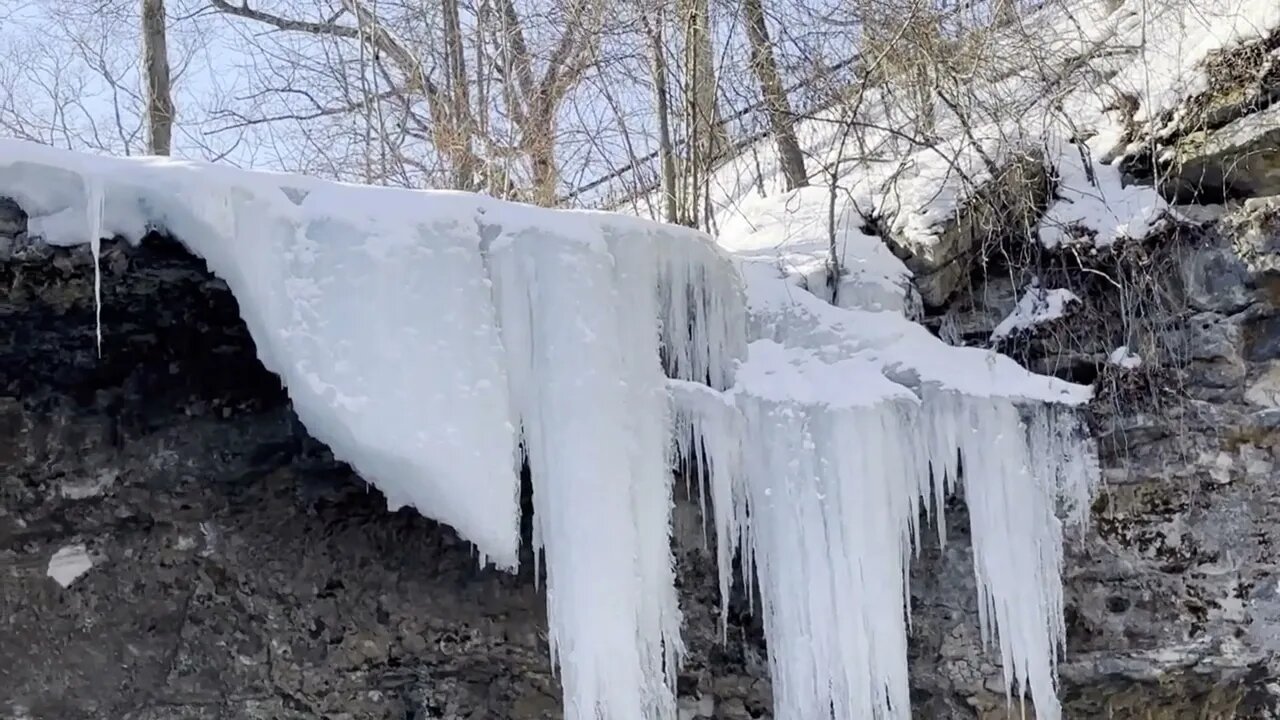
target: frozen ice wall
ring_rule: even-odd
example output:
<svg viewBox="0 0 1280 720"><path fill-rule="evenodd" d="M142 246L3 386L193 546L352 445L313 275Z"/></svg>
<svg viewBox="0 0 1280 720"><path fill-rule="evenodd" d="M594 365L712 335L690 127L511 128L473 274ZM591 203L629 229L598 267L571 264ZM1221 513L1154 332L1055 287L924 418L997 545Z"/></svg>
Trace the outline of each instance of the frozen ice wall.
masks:
<svg viewBox="0 0 1280 720"><path fill-rule="evenodd" d="M671 472L667 374L726 388L746 345L740 279L727 259L701 234L609 214L553 212L457 193L424 193L360 187L183 162L97 158L14 141L0 141L0 195L11 197L29 214L29 232L52 244L96 244L104 236L138 240L152 229L177 237L230 285L265 366L280 375L306 428L385 493L392 508L408 505L457 529L494 563L511 569L518 562L518 463L527 459L534 479L535 544L545 565L551 650L562 672L566 718L675 718L674 676L682 649L670 542Z"/></svg>
<svg viewBox="0 0 1280 720"><path fill-rule="evenodd" d="M165 160L99 158L0 140L0 196L12 197L29 215L29 231L53 244L91 244L113 235L135 240L154 229L180 239L232 288L265 366L280 375L305 426L399 506L408 505L455 528L496 566L515 567L518 547L518 467L527 461L533 478L535 556L545 569L551 653L562 674L566 718L573 720L676 720L673 680L683 651L670 540L673 460L705 467L704 505L715 526L722 596L728 596L735 553L760 589L778 719L909 718L906 657L908 566L928 517L941 527L944 496L960 490L969 506L984 636L998 648L1010 691L1031 692L1039 718L1056 720L1055 667L1062 640L1062 518L1080 520L1096 476L1069 410L1089 397L1087 389L1039 376L992 352L947 346L902 314L910 309L905 270L870 237L847 227L840 242L849 255L871 254L856 276L839 280L841 308L803 289L824 286L823 195L800 193L757 208L765 220L738 239L735 262L698 233L615 215L541 210L459 193L377 189ZM786 263L771 262L767 248L786 247Z"/></svg>
<svg viewBox="0 0 1280 720"><path fill-rule="evenodd" d="M773 245L786 250L784 261L754 252L740 256L748 307L749 355L724 393L674 382L669 390L680 426L691 428L691 439L679 448L705 467L706 494L712 495L722 593L726 595L736 552L747 577L759 584L773 685L775 718L787 720L910 718L907 654L909 562L922 541L923 522L934 521L938 543L945 539L944 499L952 492L962 492L969 510L982 635L999 653L1010 698L1032 696L1038 718L1056 720L1061 713L1056 694L1056 664L1064 639L1061 573L1065 525L1082 523L1099 469L1072 409L1090 398L1088 389L1031 373L992 351L948 346L903 315L904 304L835 306L797 284L795 268L821 263L823 227L798 222ZM800 219L823 209L799 193L774 201ZM893 268L885 264L883 277L893 279Z"/></svg>

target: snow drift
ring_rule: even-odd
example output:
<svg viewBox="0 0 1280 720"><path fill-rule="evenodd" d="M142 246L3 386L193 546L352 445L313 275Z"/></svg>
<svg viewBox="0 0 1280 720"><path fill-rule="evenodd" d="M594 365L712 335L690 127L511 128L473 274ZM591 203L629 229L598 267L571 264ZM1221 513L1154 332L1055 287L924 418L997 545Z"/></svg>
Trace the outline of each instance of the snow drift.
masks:
<svg viewBox="0 0 1280 720"><path fill-rule="evenodd" d="M758 227L740 230L732 258L696 232L610 214L540 210L465 194L378 189L166 160L98 158L0 140L0 195L13 198L29 215L29 233L66 246L117 236L136 241L151 229L167 233L201 256L234 292L264 365L281 376L307 429L386 493L391 507L406 505L454 527L496 566L515 567L518 547L518 467L527 460L534 483L534 543L545 568L551 654L562 672L566 718L675 720L674 680L682 649L670 536L673 459L704 466L724 597L736 553L761 592L778 718L909 718L906 654L907 570L927 513L941 526L943 497L961 487L969 506L984 636L998 644L1009 691L1031 692L1040 718L1057 718L1055 662L1063 640L1061 581L1063 519L1080 521L1097 473L1070 409L1088 399L1087 389L1032 374L996 353L947 346L905 316L911 306L902 264L846 222L840 241L847 263L864 263L854 279L840 278L838 308L799 286L822 281L818 254L825 246L822 194L803 192L762 202ZM773 240L791 249L794 268L780 270L763 252Z"/></svg>

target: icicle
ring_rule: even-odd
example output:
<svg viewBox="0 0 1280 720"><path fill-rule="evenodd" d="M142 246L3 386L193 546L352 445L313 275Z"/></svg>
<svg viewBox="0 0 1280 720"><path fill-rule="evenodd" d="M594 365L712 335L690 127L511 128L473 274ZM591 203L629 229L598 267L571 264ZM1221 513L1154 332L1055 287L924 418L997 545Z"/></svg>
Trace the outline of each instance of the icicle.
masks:
<svg viewBox="0 0 1280 720"><path fill-rule="evenodd" d="M748 495L751 546L760 587L774 693L774 713L781 720L833 718L897 719L910 717L906 648L907 573L920 503L917 463L912 460L918 401L911 392L885 379L874 366L851 359L831 364L805 351L763 340L752 343L749 361L740 368L734 394L745 421L742 472Z"/></svg>
<svg viewBox="0 0 1280 720"><path fill-rule="evenodd" d="M1036 461L1037 477L1055 477L1057 496L1061 505L1060 512L1067 524L1082 533L1088 526L1090 507L1101 473L1095 445L1084 441L1086 431L1077 413L1069 408L1042 405L1030 410L1028 441L1030 448L1030 456Z"/></svg>
<svg viewBox="0 0 1280 720"><path fill-rule="evenodd" d="M1069 407L1056 407L1052 397L1073 405L1088 397L1087 389L1028 380L1024 370L959 349L941 348L937 358L928 353L937 340L923 339L917 352L906 351L913 327L885 322L882 315L841 311L784 288L781 281L757 268L746 272L751 301L750 332L757 338L731 392L744 416L742 478L750 490L750 539L761 590L775 694L775 715L781 719L906 717L905 631L910 622L907 562L919 544L921 509L938 523L938 543L945 543L945 501L951 492L962 487L971 517L980 631L985 645L998 645L1008 693L1034 697L1039 720L1057 720L1061 712L1056 695L1057 656L1065 636L1061 581L1062 535L1057 513L1060 501L1072 523L1083 523L1098 468ZM942 382L963 372L963 390L945 389ZM1029 390L1026 422L1015 398ZM824 590L838 587L839 614ZM992 396L1003 387L1015 387L1011 397ZM878 508L878 514L864 518L859 508ZM882 648L875 657L864 656L867 647ZM843 625L851 618L864 618L862 625Z"/></svg>
<svg viewBox="0 0 1280 720"><path fill-rule="evenodd" d="M1056 514L1061 475L1088 486L1088 463L1056 455L1074 428L1069 422L1050 429L1046 409L1038 405L1026 411L1033 414L1029 429L1020 410L1011 400L963 396L954 392L929 390L924 398L931 425L960 450L962 484L970 518L981 633L985 643L998 644L1007 694L1017 693L1021 702L1030 691L1038 720L1056 720L1062 715L1056 692L1057 656L1065 644L1065 621L1061 580L1063 553L1062 525ZM950 457L955 451L940 442L933 451Z"/></svg>
<svg viewBox="0 0 1280 720"><path fill-rule="evenodd" d="M733 403L733 398L702 384L670 379L667 384L673 408L673 430L677 439L675 456L699 463L705 470L700 491L710 493L710 512L716 539L716 555L721 605L720 618L722 638L727 638L728 606L733 577L733 560L736 554L743 558L745 586L750 587L750 552L747 543L747 514L745 486L741 481L743 436L743 418Z"/></svg>
<svg viewBox="0 0 1280 720"><path fill-rule="evenodd" d="M671 526L674 480L669 463L672 425L665 376L659 355L660 337L659 269L655 260L672 250L666 230L651 229L643 233L606 226L605 238L613 259L616 312L621 357L624 403L632 419L629 463L632 473L632 509L639 542L639 572L644 585L640 601L644 677L652 684L648 691L655 706L648 709L647 718L675 717L675 679L685 651L680 633L682 621L675 585L674 560L671 549Z"/></svg>
<svg viewBox="0 0 1280 720"><path fill-rule="evenodd" d="M520 419L534 485L535 553L543 555L552 659L560 668L568 720L675 720L674 682L683 650L670 542L673 477L668 463L672 442L687 452L689 443L674 433L659 349L664 339L686 371L724 377L736 361L729 342L719 341L724 353L694 351L688 333L663 333L663 328L690 327L693 305L664 306L659 286L671 288L671 267L681 268L674 281L690 283L675 292L690 296L721 291L704 283L718 272L727 283L734 276L723 258L707 254L701 260L721 266L701 268L683 255L690 239L645 226L606 223L587 227L527 228L502 235L487 248L514 406Z"/></svg>
<svg viewBox="0 0 1280 720"><path fill-rule="evenodd" d="M94 276L95 328L97 354L100 359L102 355L101 290L101 268L100 264L101 240L104 233L104 222L105 200L103 184L99 178L87 172L84 177L87 193L87 231L93 264Z"/></svg>
<svg viewBox="0 0 1280 720"><path fill-rule="evenodd" d="M742 283L733 267L705 237L691 231L682 231L680 236L667 238L665 250L657 255L661 304L661 332L668 373L673 378L705 383L721 391L732 385L734 368L746 355L746 317Z"/></svg>

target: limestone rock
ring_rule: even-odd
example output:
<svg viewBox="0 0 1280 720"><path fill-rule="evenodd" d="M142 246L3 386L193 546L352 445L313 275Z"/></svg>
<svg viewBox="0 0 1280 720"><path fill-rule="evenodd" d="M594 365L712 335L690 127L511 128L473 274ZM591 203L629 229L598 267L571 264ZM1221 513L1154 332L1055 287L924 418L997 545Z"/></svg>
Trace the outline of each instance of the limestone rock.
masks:
<svg viewBox="0 0 1280 720"><path fill-rule="evenodd" d="M1273 31L1265 37L1212 53L1200 63L1207 79L1202 89L1142 127L1132 128L1128 153L1121 164L1131 174L1158 184L1166 195L1185 201L1219 202L1223 199L1280 194L1280 108L1275 103L1280 97L1280 31Z"/></svg>
<svg viewBox="0 0 1280 720"><path fill-rule="evenodd" d="M1165 181L1176 195L1192 196L1206 192L1235 197L1280 194L1280 105L1274 105L1264 110L1241 117L1219 128L1191 132L1178 139L1165 159L1173 174Z"/></svg>
<svg viewBox="0 0 1280 720"><path fill-rule="evenodd" d="M1271 362L1265 368L1261 374L1249 383L1244 395L1245 400L1255 405L1268 408L1280 407L1280 362Z"/></svg>
<svg viewBox="0 0 1280 720"><path fill-rule="evenodd" d="M1233 313L1246 307L1252 300L1248 269L1233 249L1222 247L1201 247L1193 250L1181 265L1181 277L1188 304L1193 309L1225 313Z"/></svg>
<svg viewBox="0 0 1280 720"><path fill-rule="evenodd" d="M1034 154L1019 157L1001 169L995 178L976 190L973 194L928 242L904 236L886 237L887 244L913 273L916 287L925 306L940 307L965 284L973 270L973 261L983 250L1001 242L1007 235L1025 232L1042 209L1047 196L1048 180L1043 157Z"/></svg>

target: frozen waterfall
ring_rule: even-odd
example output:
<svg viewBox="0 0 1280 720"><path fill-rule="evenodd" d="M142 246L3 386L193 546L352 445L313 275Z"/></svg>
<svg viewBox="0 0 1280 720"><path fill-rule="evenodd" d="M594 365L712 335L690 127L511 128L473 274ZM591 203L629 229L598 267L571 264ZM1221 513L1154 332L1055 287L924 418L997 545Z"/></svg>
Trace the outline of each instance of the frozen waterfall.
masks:
<svg viewBox="0 0 1280 720"><path fill-rule="evenodd" d="M452 526L496 566L513 569L519 554L519 464L527 461L534 482L534 553L545 568L550 653L561 672L566 717L572 720L676 720L674 681L683 650L670 535L673 472L677 459L699 464L715 533L722 597L729 595L734 558L761 593L778 719L909 718L906 656L909 564L930 519L941 527L945 495L960 490L969 508L983 636L999 649L1009 692L1032 694L1039 718L1057 720L1055 664L1063 642L1062 571L1063 519L1080 521L1098 472L1070 408L1088 399L1087 389L1038 376L991 352L946 346L884 301L892 281L868 295L890 311L837 308L802 290L759 257L729 257L700 233L611 214L542 210L460 193L379 189L167 160L102 158L0 140L0 191L28 212L30 233L54 245L96 244L105 236L137 241L154 229L180 240L230 286L265 366L280 376L307 429L385 493L391 507L407 506Z"/></svg>

